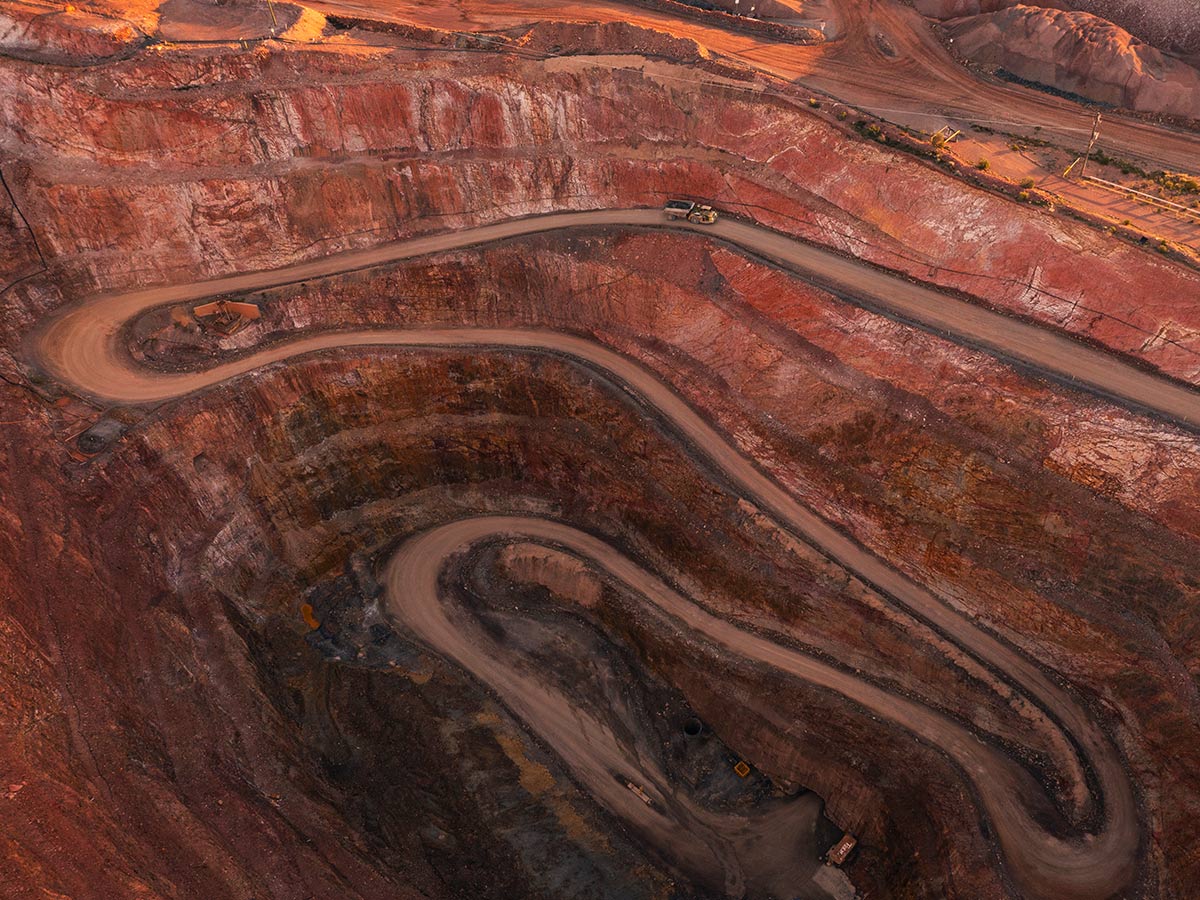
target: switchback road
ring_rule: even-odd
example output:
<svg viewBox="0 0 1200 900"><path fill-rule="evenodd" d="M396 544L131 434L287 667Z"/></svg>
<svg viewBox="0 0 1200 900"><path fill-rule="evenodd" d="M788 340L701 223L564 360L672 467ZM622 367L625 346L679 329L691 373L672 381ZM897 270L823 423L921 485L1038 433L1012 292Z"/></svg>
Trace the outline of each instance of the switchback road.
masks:
<svg viewBox="0 0 1200 900"><path fill-rule="evenodd" d="M796 501L663 382L638 363L586 338L540 329L468 328L401 328L330 332L299 337L202 371L163 373L137 367L120 344L120 326L148 309L222 293L260 289L510 237L577 226L664 226L658 210L612 210L544 216L411 240L271 271L97 298L63 313L36 336L33 349L38 361L61 381L84 393L118 403L160 402L198 391L275 362L326 349L374 346L441 347L549 352L602 372L668 423L683 442L788 531L816 547L899 604L935 625L943 634L1021 689L1062 728L1055 762L1069 780L1067 817L1079 823L1096 813L1100 829L1068 841L1052 836L1031 818L1025 800L1040 789L1027 772L972 733L921 706L775 642L745 632L701 610L605 546L554 522L476 520L428 538L421 556L436 559L491 529L567 545L696 631L748 658L836 691L938 745L975 785L1012 870L1031 895L1058 900L1107 898L1127 884L1135 868L1141 828L1131 787L1111 742L1073 695L1026 657L981 628ZM1180 421L1200 426L1200 394L1130 367L1119 359L1056 334L987 311L872 268L745 223L725 220L700 232L730 242L966 342L974 343ZM427 565L401 553L389 571L393 584L407 588L391 592L394 612L427 640L471 669L476 662L448 640L430 605L437 603ZM539 702L525 710L534 729L552 727L539 719ZM1084 775L1086 764L1100 789L1094 797ZM577 763L569 746L562 751L568 764Z"/></svg>
<svg viewBox="0 0 1200 900"><path fill-rule="evenodd" d="M701 822L716 819L689 805L674 819L631 798L622 779L631 776L650 789L660 809L673 795L660 770L630 756L609 733L535 676L499 660L487 641L447 616L439 590L439 577L448 558L485 539L531 540L564 547L584 558L610 579L632 590L690 630L732 654L836 692L869 711L919 735L948 754L974 784L1003 847L1006 860L1030 895L1052 900L1101 900L1118 892L1130 879L1138 837L1136 810L1126 779L1110 749L1086 722L1083 742L1094 755L1107 806L1105 829L1073 843L1047 835L1028 813L1029 792L1038 790L1027 773L1004 754L945 716L796 650L740 628L702 609L608 544L571 526L535 518L495 516L463 519L433 529L406 542L391 559L384 576L389 612L435 651L453 661L499 694L511 709L561 756L578 780L607 807L659 837L660 845L671 847L695 870L715 862L724 866L726 887L734 897L744 885L743 866L735 850L726 849ZM776 859L773 864L785 869L788 861ZM1061 693L1056 701L1072 702Z"/></svg>
<svg viewBox="0 0 1200 900"><path fill-rule="evenodd" d="M393 342L381 332L317 336L279 346L200 372L167 375L133 368L117 346L117 333L123 324L150 308L228 293L252 291L519 236L586 226L676 227L718 238L799 273L851 299L935 331L944 336L1030 366L1060 380L1194 429L1200 429L1200 391L1132 366L1116 356L1048 328L1009 317L835 253L746 222L725 218L712 226L667 223L660 210L620 209L550 214L427 236L328 257L279 269L237 275L201 282L100 297L59 317L41 334L34 353L56 377L95 397L116 402L133 403L162 401L200 390L273 361L347 342L362 344Z"/></svg>

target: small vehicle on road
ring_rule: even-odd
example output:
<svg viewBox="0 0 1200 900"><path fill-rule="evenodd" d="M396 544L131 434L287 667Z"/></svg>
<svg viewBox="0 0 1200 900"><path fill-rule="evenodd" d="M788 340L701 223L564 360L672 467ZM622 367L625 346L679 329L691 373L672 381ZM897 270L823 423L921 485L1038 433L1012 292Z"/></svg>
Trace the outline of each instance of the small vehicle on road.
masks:
<svg viewBox="0 0 1200 900"><path fill-rule="evenodd" d="M825 865L841 866L845 863L851 852L857 846L857 839L847 831L842 837L827 853L825 857Z"/></svg>
<svg viewBox="0 0 1200 900"><path fill-rule="evenodd" d="M685 219L690 222L702 224L714 224L717 220L720 214L709 205L700 205L693 201L678 199L669 199L664 207L665 214L671 218Z"/></svg>
<svg viewBox="0 0 1200 900"><path fill-rule="evenodd" d="M652 809L655 809L655 803L642 787L626 779L625 784L630 791Z"/></svg>

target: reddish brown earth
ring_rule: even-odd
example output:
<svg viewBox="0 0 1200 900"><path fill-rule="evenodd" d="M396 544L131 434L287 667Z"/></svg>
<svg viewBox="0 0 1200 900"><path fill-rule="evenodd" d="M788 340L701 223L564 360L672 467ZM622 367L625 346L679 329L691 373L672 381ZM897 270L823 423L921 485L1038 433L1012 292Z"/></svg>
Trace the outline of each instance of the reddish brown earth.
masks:
<svg viewBox="0 0 1200 900"><path fill-rule="evenodd" d="M472 75L448 78L427 55L409 51L340 50L335 44L306 51L263 46L249 56L224 50L154 54L94 74L15 67L13 88L0 96L0 108L12 122L10 185L60 272L57 282L81 291L269 267L423 231L559 209L656 204L671 193L698 193L777 228L983 298L992 304L1080 333L1191 381L1200 374L1199 313L1175 299L1196 292L1200 279L1153 254L1115 244L1091 228L980 192L905 155L854 138L847 128L781 98L757 98L733 86L680 83L681 69L650 69L647 74L584 59L535 62L472 55ZM42 103L43 78L50 78L58 105ZM139 169L145 173L134 190L126 177ZM57 301L47 296L26 301L42 308ZM532 197L529 182L545 185Z"/></svg>
<svg viewBox="0 0 1200 900"><path fill-rule="evenodd" d="M145 35L131 23L80 10L17 2L8 4L0 12L0 46L5 54L37 61L77 65L81 63L127 55L145 42Z"/></svg>
<svg viewBox="0 0 1200 900"><path fill-rule="evenodd" d="M1200 70L1135 38L1118 26L1090 13L1048 10L1020 6L952 21L946 30L955 42L956 51L981 64L999 67L1018 77L1119 107L1200 120Z"/></svg>
<svg viewBox="0 0 1200 900"><path fill-rule="evenodd" d="M1166 51L1185 55L1200 53L1200 7L1192 0L1040 0L1023 4L1015 0L915 0L914 5L923 14L944 19L976 15L1018 6L1064 10L1078 10L1107 20L1145 41Z"/></svg>
<svg viewBox="0 0 1200 900"><path fill-rule="evenodd" d="M0 199L0 517L0 810L4 879L15 897L667 897L724 896L726 885L629 824L506 706L503 691L471 677L386 615L381 571L402 541L468 516L536 517L587 531L730 623L767 633L953 721L1026 772L1038 827L1069 839L1101 820L1077 812L1091 793L1063 731L1019 685L785 529L650 407L602 372L552 354L505 350L355 348L288 360L194 395L144 407L89 403L49 375L34 338L52 316L95 295L265 269L417 235L554 210L653 205L672 194L709 196L723 209L1094 342L1119 366L1139 364L1194 385L1200 377L1200 274L1068 217L986 192L792 98L762 94L763 78L691 41L646 30L555 25L515 31L520 47L578 46L608 55L543 60L496 54L444 34L332 28L318 44L129 48L70 43L47 25L36 39L87 64L68 68L45 50L0 59L3 177ZM589 339L640 363L798 501L1063 685L1111 746L1135 802L1133 870L1115 896L1184 898L1200 880L1197 671L1200 667L1200 439L1192 432L886 317L706 236L610 227L526 237L252 293L264 316L229 339L201 330L184 307L151 310L128 324L119 347L147 372L194 370L305 334L374 326L541 327ZM1000 850L972 778L935 744L830 692L719 649L577 556L499 537L452 558L439 584L451 604L508 657L629 741L693 808L756 822L800 822L755 873L808 871L839 832L816 809L862 840L846 872L862 897L1037 897ZM706 727L700 743L682 735L693 716ZM729 773L736 758L755 768L746 782ZM151 11L122 11L151 34Z"/></svg>

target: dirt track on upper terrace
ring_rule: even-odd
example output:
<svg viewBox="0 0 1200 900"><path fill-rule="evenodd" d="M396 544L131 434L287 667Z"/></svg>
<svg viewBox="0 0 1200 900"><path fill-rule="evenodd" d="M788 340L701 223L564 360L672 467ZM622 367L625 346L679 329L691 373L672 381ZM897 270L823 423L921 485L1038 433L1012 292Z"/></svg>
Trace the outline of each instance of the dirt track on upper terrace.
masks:
<svg viewBox="0 0 1200 900"><path fill-rule="evenodd" d="M549 21L578 22L622 22L692 39L709 50L732 57L767 73L808 86L886 119L933 131L950 121L973 120L999 131L1049 139L1069 148L1083 148L1090 136L1092 112L1069 99L993 80L983 80L956 61L937 39L929 23L911 8L889 0L834 0L835 40L807 46L723 27L616 0L574 3L551 0L460 0L454 4L436 0L316 0L309 5L329 14L342 13L457 31L484 32ZM1200 150L1200 135L1106 110L1101 147L1115 156L1127 157L1172 170L1195 171Z"/></svg>

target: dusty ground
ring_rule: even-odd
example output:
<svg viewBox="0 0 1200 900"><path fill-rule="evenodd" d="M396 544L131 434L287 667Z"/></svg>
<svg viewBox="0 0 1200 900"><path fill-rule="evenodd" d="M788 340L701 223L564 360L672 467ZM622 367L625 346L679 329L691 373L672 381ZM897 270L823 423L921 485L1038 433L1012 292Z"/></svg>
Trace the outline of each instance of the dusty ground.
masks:
<svg viewBox="0 0 1200 900"><path fill-rule="evenodd" d="M3 131L0 326L0 510L2 858L17 896L511 898L1183 897L1197 881L1200 459L1196 428L1200 276L1182 251L1041 193L1021 200L1022 179L1067 163L1091 115L1068 100L977 77L956 63L913 11L893 5L778 3L764 27L666 4L404 3L368 10L208 4L6 5L0 97ZM1110 158L1095 169L1179 196L1182 184L1122 164L1184 168L1196 145L1188 133L1114 114ZM966 132L948 157L816 89L920 125L990 113L1031 136ZM262 306L262 317L226 339L196 323L194 301L229 291ZM726 213L717 228L664 231L656 207L670 195L708 196ZM844 828L861 841L844 871L819 864ZM1060 192L1095 210L1100 196L1073 182Z"/></svg>

